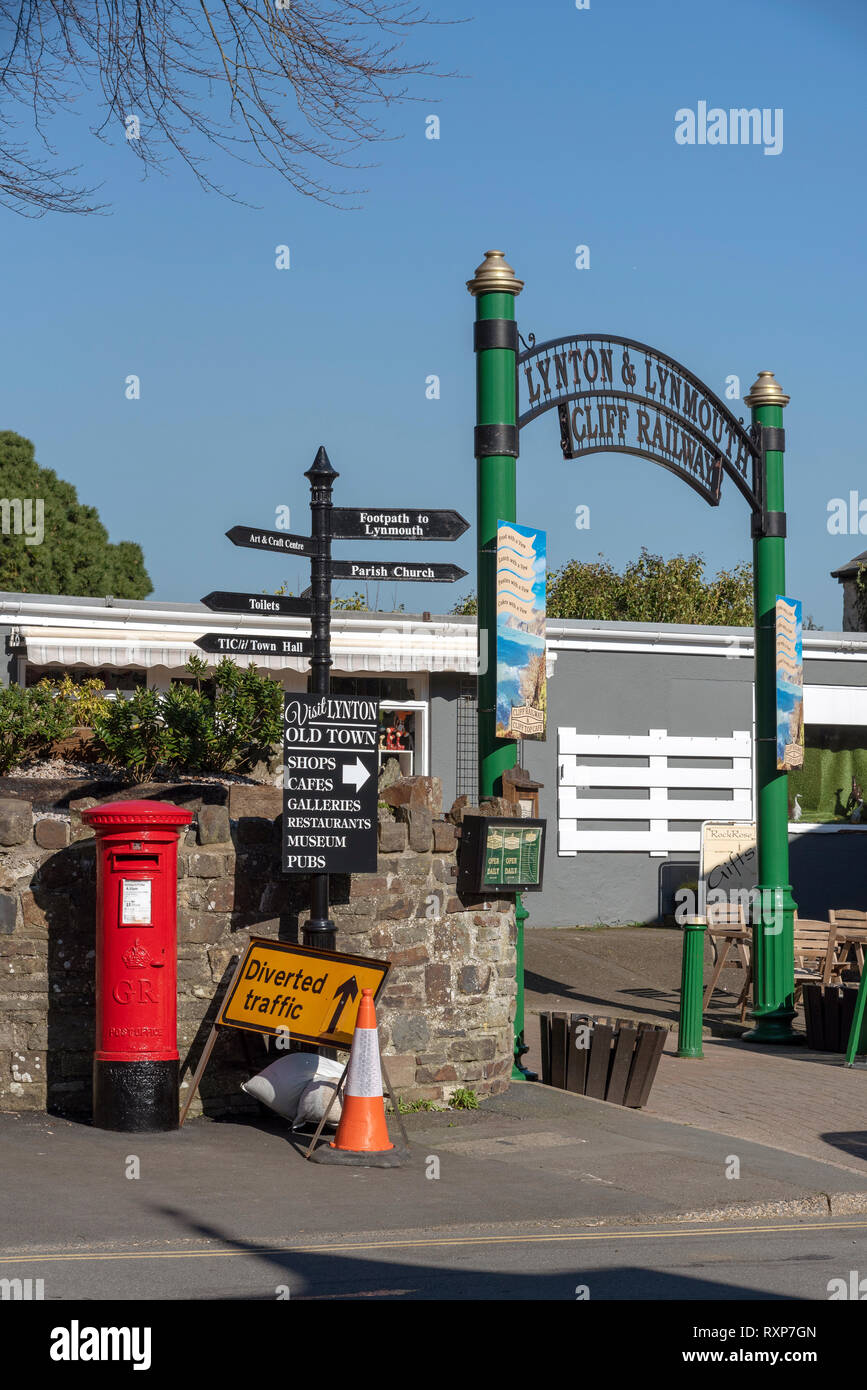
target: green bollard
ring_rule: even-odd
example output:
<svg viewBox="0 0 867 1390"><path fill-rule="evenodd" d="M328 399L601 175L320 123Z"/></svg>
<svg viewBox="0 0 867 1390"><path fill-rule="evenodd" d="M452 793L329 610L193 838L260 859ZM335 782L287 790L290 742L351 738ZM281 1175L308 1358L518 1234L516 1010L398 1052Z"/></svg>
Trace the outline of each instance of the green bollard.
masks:
<svg viewBox="0 0 867 1390"><path fill-rule="evenodd" d="M677 1057L703 1058L702 1041L703 1007L704 939L705 919L689 918L684 925L680 1004Z"/></svg>

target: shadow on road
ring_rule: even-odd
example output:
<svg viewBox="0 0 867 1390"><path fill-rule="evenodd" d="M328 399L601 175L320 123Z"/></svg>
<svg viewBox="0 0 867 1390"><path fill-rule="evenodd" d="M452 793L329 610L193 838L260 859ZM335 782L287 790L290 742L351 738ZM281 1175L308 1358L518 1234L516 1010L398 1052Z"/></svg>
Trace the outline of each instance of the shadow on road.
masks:
<svg viewBox="0 0 867 1390"><path fill-rule="evenodd" d="M539 1272L526 1267L540 1243L531 1238L466 1245L466 1239L437 1241L435 1237L385 1243L375 1255L337 1250L273 1250L231 1238L214 1225L188 1219L181 1210L162 1206L158 1212L173 1219L193 1236L220 1242L222 1248L248 1255L270 1269L271 1279L263 1267L261 1291L249 1287L249 1264L245 1291L215 1293L212 1297L247 1301L360 1299L554 1301L597 1300L732 1301L748 1299L787 1301L789 1296L715 1280L620 1263L604 1269L582 1270L579 1249L571 1271ZM476 1262L482 1249L492 1253L500 1246L499 1264L504 1263L503 1246L508 1252L509 1271L463 1265L470 1247ZM431 1265L395 1257L402 1246L424 1248L430 1253ZM442 1268L444 1260L462 1263L459 1268ZM562 1260L562 1243L550 1247L559 1251Z"/></svg>

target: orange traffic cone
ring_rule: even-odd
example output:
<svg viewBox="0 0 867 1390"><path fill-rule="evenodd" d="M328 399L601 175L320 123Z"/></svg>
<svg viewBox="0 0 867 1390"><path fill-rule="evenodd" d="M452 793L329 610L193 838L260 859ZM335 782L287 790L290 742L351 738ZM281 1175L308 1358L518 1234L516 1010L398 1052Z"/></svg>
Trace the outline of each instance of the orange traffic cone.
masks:
<svg viewBox="0 0 867 1390"><path fill-rule="evenodd" d="M352 1041L347 1077L343 1092L341 1116L334 1141L323 1145L310 1155L313 1161L329 1163L344 1163L353 1166L398 1166L402 1161L401 1154L390 1141L386 1125L377 1026L372 990L362 989L362 997Z"/></svg>

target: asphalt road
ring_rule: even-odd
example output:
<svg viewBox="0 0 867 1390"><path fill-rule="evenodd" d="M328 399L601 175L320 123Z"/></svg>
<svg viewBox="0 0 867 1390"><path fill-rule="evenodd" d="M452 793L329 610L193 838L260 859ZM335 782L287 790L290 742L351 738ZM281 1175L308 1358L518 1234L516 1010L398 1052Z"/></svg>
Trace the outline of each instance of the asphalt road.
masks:
<svg viewBox="0 0 867 1390"><path fill-rule="evenodd" d="M348 1234L339 1240L254 1246L218 1238L94 1245L84 1240L52 1251L24 1251L0 1257L0 1278L43 1279L45 1300L359 1300L577 1300L829 1300L829 1280L867 1275L867 1218L743 1222L599 1231L533 1223L433 1231L414 1230ZM788 1312L782 1322L798 1321Z"/></svg>

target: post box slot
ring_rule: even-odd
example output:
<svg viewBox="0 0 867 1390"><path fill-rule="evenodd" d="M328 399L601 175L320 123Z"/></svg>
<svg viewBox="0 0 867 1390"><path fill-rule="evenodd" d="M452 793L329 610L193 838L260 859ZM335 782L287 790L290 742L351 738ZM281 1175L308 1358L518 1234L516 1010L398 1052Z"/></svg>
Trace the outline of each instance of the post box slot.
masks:
<svg viewBox="0 0 867 1390"><path fill-rule="evenodd" d="M114 865L129 865L145 867L152 865L155 866L159 863L159 855L155 854L119 854L115 853L112 857Z"/></svg>

